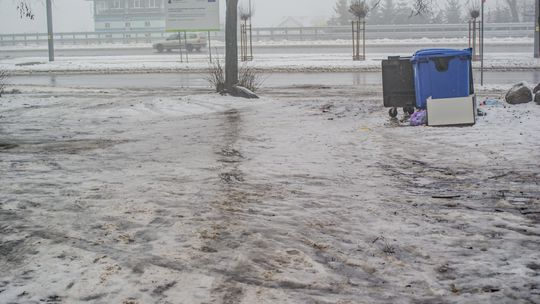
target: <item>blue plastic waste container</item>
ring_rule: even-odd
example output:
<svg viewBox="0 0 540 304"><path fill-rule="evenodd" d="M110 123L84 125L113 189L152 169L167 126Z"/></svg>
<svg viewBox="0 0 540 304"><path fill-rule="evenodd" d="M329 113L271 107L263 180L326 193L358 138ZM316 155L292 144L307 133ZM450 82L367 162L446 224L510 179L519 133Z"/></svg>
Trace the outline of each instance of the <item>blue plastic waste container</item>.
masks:
<svg viewBox="0 0 540 304"><path fill-rule="evenodd" d="M430 96L434 99L445 98L463 97L471 95L471 67L472 49L457 50L453 49L425 49L416 52L411 59L413 66L415 82L416 107L422 109L427 108L427 100Z"/></svg>

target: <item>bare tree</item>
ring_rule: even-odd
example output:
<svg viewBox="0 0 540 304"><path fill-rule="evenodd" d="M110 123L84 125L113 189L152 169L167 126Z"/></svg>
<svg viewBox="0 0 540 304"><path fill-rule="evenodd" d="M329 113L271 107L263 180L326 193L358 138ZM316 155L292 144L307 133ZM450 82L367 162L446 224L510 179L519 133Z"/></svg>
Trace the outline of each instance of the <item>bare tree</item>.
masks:
<svg viewBox="0 0 540 304"><path fill-rule="evenodd" d="M513 22L519 22L519 14L517 0L506 0L508 7L509 7Z"/></svg>
<svg viewBox="0 0 540 304"><path fill-rule="evenodd" d="M354 15L357 19L352 21L353 60L357 61L360 60L365 60L365 19L369 11L369 6L365 0L352 0L350 7L349 6L350 13ZM362 55L360 55L360 43L362 40Z"/></svg>
<svg viewBox="0 0 540 304"><path fill-rule="evenodd" d="M368 5L365 0L361 1L362 0L353 0L350 5L349 10L353 15L357 17L358 21L359 20L365 19L370 9Z"/></svg>
<svg viewBox="0 0 540 304"><path fill-rule="evenodd" d="M239 8L239 16L241 20L245 21L253 17L255 10L253 7L247 7L247 8L242 5L240 5Z"/></svg>
<svg viewBox="0 0 540 304"><path fill-rule="evenodd" d="M429 13L430 11L433 6L433 0L412 0L413 2L413 6L414 14L418 15L425 14Z"/></svg>
<svg viewBox="0 0 540 304"><path fill-rule="evenodd" d="M348 0L337 0L335 5L334 7L335 17L333 17L331 23L333 23L333 25L347 25L352 16L351 15L349 8Z"/></svg>
<svg viewBox="0 0 540 304"><path fill-rule="evenodd" d="M253 60L252 32L252 24L251 20L253 15L254 10L252 7L246 8L242 5L240 5L239 10L239 17L241 21L240 30L240 35L241 61L245 62Z"/></svg>
<svg viewBox="0 0 540 304"><path fill-rule="evenodd" d="M385 22L385 23L392 24L394 23L394 21L396 13L396 7L395 3L397 3L393 0L385 0L382 2L381 15L381 16Z"/></svg>
<svg viewBox="0 0 540 304"><path fill-rule="evenodd" d="M462 9L459 1L457 0L447 0L445 11L445 17L446 23L453 24L457 24L462 22Z"/></svg>
<svg viewBox="0 0 540 304"><path fill-rule="evenodd" d="M17 9L21 18L28 18L33 20L34 19L34 15L32 10L29 4L24 0L18 0L17 5Z"/></svg>

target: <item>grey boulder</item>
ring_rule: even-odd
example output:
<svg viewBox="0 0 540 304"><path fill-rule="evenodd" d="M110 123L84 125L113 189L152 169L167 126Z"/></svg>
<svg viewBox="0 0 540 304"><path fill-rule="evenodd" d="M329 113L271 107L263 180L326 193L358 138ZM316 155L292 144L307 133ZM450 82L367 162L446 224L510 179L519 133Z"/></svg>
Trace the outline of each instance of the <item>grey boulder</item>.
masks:
<svg viewBox="0 0 540 304"><path fill-rule="evenodd" d="M521 104L531 102L533 99L533 94L531 90L526 82L522 82L515 84L507 93L505 97L507 103L512 104Z"/></svg>
<svg viewBox="0 0 540 304"><path fill-rule="evenodd" d="M533 94L539 93L537 92L540 91L540 82L533 90Z"/></svg>
<svg viewBox="0 0 540 304"><path fill-rule="evenodd" d="M540 92L537 92L535 95L534 102L539 105L540 105Z"/></svg>

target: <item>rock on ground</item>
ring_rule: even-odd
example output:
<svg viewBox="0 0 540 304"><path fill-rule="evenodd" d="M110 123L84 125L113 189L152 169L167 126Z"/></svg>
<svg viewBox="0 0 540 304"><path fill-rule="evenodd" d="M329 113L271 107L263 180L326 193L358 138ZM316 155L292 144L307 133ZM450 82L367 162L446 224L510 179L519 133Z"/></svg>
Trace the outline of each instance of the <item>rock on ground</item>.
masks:
<svg viewBox="0 0 540 304"><path fill-rule="evenodd" d="M531 90L526 82L522 82L515 84L507 93L505 97L506 102L510 104L521 104L530 102L533 98L533 95Z"/></svg>
<svg viewBox="0 0 540 304"><path fill-rule="evenodd" d="M536 94L539 90L540 92L540 82L533 90L533 94Z"/></svg>
<svg viewBox="0 0 540 304"><path fill-rule="evenodd" d="M223 89L222 94L228 94L235 97L240 97L250 99L257 99L259 98L255 93L248 89L244 87L240 86L234 86L229 89L224 90Z"/></svg>
<svg viewBox="0 0 540 304"><path fill-rule="evenodd" d="M534 102L539 105L540 105L540 92L537 92L535 95Z"/></svg>

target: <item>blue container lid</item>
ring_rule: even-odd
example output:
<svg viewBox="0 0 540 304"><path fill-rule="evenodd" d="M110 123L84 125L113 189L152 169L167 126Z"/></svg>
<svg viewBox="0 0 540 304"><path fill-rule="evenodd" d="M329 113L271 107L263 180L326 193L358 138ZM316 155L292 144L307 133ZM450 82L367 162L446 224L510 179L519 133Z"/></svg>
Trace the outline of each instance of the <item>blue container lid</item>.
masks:
<svg viewBox="0 0 540 304"><path fill-rule="evenodd" d="M426 60L433 58L452 57L464 57L469 59L472 58L472 49L470 48L461 50L453 49L444 49L440 48L438 49L426 49L420 50L415 53L411 59L411 62L415 62L421 59Z"/></svg>

